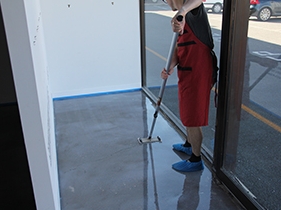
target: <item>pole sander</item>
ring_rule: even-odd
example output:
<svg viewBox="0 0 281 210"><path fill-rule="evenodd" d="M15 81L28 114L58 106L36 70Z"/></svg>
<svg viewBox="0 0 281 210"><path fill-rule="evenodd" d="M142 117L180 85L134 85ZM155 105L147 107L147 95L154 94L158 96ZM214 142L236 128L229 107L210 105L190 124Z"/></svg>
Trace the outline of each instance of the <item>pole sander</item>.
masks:
<svg viewBox="0 0 281 210"><path fill-rule="evenodd" d="M156 142L162 143L162 141L160 137L159 136L152 138L152 134L155 126L156 120L158 116L158 111L159 113L161 103L165 88L167 80L168 79L163 79L163 81L159 92L158 99L153 117L154 117L153 120L152 124L151 129L147 138L139 138L137 139L139 144L153 143ZM168 56L165 68L168 74L168 71L170 68L171 61L173 56L176 44L177 39L179 34L175 32L174 31L172 39ZM177 18L177 20L181 22L183 18L183 16L179 15Z"/></svg>

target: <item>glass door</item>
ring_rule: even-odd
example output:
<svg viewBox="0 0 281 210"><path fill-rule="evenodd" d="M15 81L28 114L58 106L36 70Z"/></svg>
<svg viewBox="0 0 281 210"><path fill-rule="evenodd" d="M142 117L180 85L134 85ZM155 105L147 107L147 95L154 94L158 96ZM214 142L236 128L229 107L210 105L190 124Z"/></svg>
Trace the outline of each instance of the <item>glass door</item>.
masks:
<svg viewBox="0 0 281 210"><path fill-rule="evenodd" d="M280 107L281 101L281 56L280 25L281 19L274 17L264 20L260 19L263 1L253 1L251 7L248 2L238 1L228 1L225 6L226 12L223 26L225 31L223 34L222 51L221 59L225 59L221 63L221 75L219 107L218 112L217 140L215 148L216 152L215 157L215 163L219 176L234 193L249 208L268 209L280 209L281 205L280 201L281 191L280 186L281 160L281 111Z"/></svg>

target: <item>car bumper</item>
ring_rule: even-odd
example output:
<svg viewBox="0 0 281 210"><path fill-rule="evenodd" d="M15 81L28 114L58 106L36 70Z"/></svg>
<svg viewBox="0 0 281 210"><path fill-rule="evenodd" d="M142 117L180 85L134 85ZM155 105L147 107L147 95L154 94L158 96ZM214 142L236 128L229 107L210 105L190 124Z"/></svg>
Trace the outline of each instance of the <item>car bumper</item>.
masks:
<svg viewBox="0 0 281 210"><path fill-rule="evenodd" d="M212 9L213 5L214 4L203 3L205 8L208 9Z"/></svg>

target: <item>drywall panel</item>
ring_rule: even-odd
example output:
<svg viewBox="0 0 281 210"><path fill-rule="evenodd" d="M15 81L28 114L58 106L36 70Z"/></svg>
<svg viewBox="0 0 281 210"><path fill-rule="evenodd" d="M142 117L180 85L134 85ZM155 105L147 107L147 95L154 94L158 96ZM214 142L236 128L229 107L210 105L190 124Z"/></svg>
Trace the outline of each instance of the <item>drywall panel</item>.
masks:
<svg viewBox="0 0 281 210"><path fill-rule="evenodd" d="M49 89L48 81L47 66L45 51L44 34L42 23L40 3L39 0L28 0L24 1L20 0L0 0L1 4L10 56L21 120L28 159L37 209L60 209L59 191L58 182L56 154L54 132L54 123L52 99Z"/></svg>
<svg viewBox="0 0 281 210"><path fill-rule="evenodd" d="M123 90L141 87L140 43L139 1L117 0L59 0L40 0L41 2L43 24L45 33L46 49L50 79L50 85L53 97L59 97L110 91Z"/></svg>

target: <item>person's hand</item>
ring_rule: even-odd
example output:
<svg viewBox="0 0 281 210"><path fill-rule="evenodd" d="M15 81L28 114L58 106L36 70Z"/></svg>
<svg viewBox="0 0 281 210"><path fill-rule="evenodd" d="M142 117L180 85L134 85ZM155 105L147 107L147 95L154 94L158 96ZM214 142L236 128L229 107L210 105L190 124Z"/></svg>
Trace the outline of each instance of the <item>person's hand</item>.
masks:
<svg viewBox="0 0 281 210"><path fill-rule="evenodd" d="M173 31L180 34L181 35L182 35L184 31L185 19L184 17L182 20L183 21L178 21L177 18L179 15L182 15L180 11L172 18L171 23Z"/></svg>
<svg viewBox="0 0 281 210"><path fill-rule="evenodd" d="M175 69L170 69L168 73L167 72L165 68L163 68L163 70L161 72L161 78L165 80L166 78L167 80L168 76L172 74L174 70Z"/></svg>

